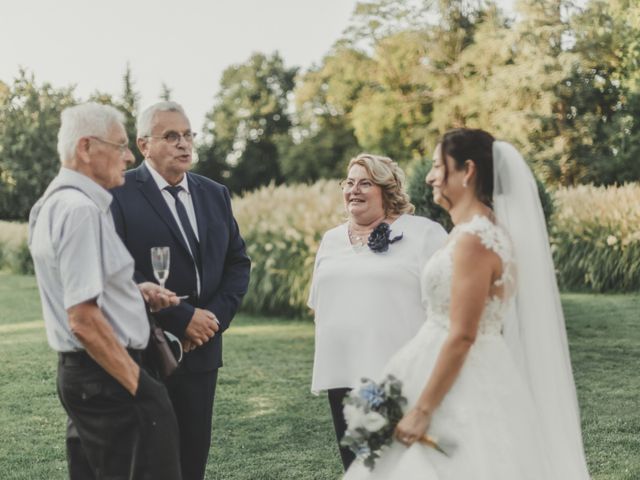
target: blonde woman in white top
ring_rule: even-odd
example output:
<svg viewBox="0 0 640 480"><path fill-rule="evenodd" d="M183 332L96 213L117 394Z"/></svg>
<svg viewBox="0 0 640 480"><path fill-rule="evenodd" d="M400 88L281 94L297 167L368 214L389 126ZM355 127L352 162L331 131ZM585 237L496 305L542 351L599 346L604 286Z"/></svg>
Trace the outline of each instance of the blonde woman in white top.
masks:
<svg viewBox="0 0 640 480"><path fill-rule="evenodd" d="M347 178L341 184L349 221L326 232L317 253L309 303L315 314L316 334L312 392L327 391L337 439L341 439L346 427L342 411L342 400L359 379L376 375L396 351L411 339L423 324L426 308L421 292L420 279L421 268L432 254L446 242L446 231L438 224L425 218L412 215L414 209L404 188L404 174L397 164L388 158L363 153L349 162ZM339 448L345 471L354 458L349 449Z"/></svg>

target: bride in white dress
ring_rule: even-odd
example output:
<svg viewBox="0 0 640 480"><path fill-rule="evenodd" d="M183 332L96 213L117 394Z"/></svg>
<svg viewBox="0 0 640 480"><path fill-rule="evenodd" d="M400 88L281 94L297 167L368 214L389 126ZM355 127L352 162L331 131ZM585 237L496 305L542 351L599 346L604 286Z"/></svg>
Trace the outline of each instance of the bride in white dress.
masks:
<svg viewBox="0 0 640 480"><path fill-rule="evenodd" d="M372 471L356 460L343 478L347 479L502 480L584 480L589 478L583 450L578 409L563 318L545 224L533 176L521 156L511 145L498 141L482 130L458 129L445 133L426 181L433 187L434 201L449 211L455 226L446 245L432 256L422 272L423 293L428 309L427 320L417 335L390 360L380 378L392 374L400 380L409 407L395 430L396 441L381 454ZM447 456L418 442L425 434L455 446Z"/></svg>

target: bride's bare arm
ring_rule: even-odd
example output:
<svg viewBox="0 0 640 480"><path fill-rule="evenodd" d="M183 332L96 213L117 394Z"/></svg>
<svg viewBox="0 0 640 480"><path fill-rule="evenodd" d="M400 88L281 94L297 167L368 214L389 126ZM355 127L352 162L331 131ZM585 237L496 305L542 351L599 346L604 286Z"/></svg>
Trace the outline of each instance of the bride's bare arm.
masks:
<svg viewBox="0 0 640 480"><path fill-rule="evenodd" d="M453 268L449 333L440 351L431 375L416 404L403 418L398 425L396 431L397 438L404 443L411 444L420 438L428 427L431 416L453 384L461 369L468 352L476 338L478 326L491 285L501 268L499 257L493 252L484 247L477 236L465 234L458 240L453 253Z"/></svg>

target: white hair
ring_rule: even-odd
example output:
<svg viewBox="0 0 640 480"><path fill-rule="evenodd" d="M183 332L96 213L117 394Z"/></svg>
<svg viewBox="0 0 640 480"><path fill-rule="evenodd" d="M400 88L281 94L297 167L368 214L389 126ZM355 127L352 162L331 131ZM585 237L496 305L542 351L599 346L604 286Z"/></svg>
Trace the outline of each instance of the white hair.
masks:
<svg viewBox="0 0 640 480"><path fill-rule="evenodd" d="M100 104L93 102L89 102L70 107L63 110L61 114L61 125L58 134L58 139L57 148L61 163L65 164L74 158L77 144L81 138L91 136L104 137L108 136L112 128L117 125L124 125L125 119L124 114L112 106Z"/></svg>
<svg viewBox="0 0 640 480"><path fill-rule="evenodd" d="M186 117L186 114L182 106L176 102L170 101L163 101L154 104L148 107L138 116L136 124L137 134L137 138L143 138L150 135L153 125L153 120L155 115L160 112L176 112L180 113Z"/></svg>

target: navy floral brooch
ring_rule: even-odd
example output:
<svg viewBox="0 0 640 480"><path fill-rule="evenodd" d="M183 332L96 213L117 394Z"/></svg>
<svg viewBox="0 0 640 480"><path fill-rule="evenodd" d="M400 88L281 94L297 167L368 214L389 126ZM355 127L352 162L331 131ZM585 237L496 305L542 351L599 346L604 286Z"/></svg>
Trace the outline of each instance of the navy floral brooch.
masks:
<svg viewBox="0 0 640 480"><path fill-rule="evenodd" d="M372 232L369 236L367 244L372 251L376 253L381 253L385 252L389 249L389 245L395 243L403 238L403 233L391 239L391 230L389 224L385 223L380 223Z"/></svg>

